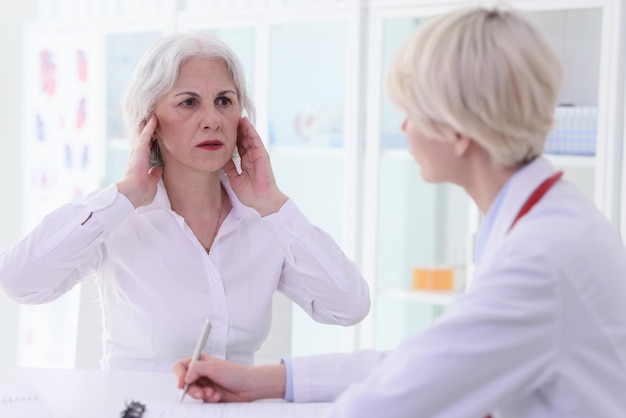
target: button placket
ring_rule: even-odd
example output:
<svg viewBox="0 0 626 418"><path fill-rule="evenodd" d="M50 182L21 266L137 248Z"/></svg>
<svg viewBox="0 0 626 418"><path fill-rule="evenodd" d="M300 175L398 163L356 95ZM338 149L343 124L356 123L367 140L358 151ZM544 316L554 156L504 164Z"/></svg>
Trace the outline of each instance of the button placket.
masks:
<svg viewBox="0 0 626 418"><path fill-rule="evenodd" d="M207 347L211 355L221 358L225 358L227 343L229 316L229 310L227 304L224 286L219 272L217 266L211 257L205 257L204 263L207 275L207 280L210 287L210 301L212 313L212 319L213 326L211 332L210 342Z"/></svg>

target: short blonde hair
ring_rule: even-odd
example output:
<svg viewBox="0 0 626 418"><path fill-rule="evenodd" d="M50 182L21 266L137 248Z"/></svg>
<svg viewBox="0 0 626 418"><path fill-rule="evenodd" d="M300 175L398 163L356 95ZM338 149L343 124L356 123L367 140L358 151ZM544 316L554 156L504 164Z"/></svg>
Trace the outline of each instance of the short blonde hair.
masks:
<svg viewBox="0 0 626 418"><path fill-rule="evenodd" d="M508 168L531 161L542 153L546 139L553 125L561 80L561 67L556 55L544 37L520 12L504 7L484 8L477 7L458 10L432 19L416 32L399 51L391 65L387 78L387 88L390 98L428 135L453 139L456 132L470 137L487 151L496 166Z"/></svg>

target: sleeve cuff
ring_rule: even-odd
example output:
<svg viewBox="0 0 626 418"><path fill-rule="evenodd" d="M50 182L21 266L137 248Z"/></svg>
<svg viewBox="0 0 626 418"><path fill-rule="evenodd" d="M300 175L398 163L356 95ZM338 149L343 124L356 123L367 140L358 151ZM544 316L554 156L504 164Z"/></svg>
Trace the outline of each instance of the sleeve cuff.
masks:
<svg viewBox="0 0 626 418"><path fill-rule="evenodd" d="M125 219L134 211L134 207L128 199L119 192L116 185L112 184L98 192L91 195L85 200L85 205L93 212L93 216L101 223L106 231L111 231Z"/></svg>
<svg viewBox="0 0 626 418"><path fill-rule="evenodd" d="M281 359L281 364L284 364L286 369L286 383L285 394L284 398L286 401L293 402L294 399L293 394L293 383L291 365L291 358Z"/></svg>
<svg viewBox="0 0 626 418"><path fill-rule="evenodd" d="M295 238L300 239L308 233L313 230L313 226L291 199L288 199L278 212L267 216L263 218L265 221L275 233L280 242L287 247L291 245Z"/></svg>

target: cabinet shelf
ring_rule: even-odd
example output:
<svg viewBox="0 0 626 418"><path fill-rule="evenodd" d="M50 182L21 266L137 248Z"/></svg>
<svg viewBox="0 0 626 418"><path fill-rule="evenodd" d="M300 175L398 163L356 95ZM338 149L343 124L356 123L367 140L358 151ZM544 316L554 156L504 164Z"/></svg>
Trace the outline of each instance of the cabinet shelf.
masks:
<svg viewBox="0 0 626 418"><path fill-rule="evenodd" d="M548 158L550 162L556 166L561 167L567 167L588 168L592 169L595 168L596 160L594 156L585 156L569 155L547 154L543 154Z"/></svg>
<svg viewBox="0 0 626 418"><path fill-rule="evenodd" d="M269 151L272 155L291 156L321 157L337 157L345 154L344 148L332 148L310 147L298 147L294 146L290 147L286 146L268 146Z"/></svg>
<svg viewBox="0 0 626 418"><path fill-rule="evenodd" d="M462 292L454 291L429 291L407 290L388 290L379 292L379 295L390 298L406 300L442 306L450 306L453 302Z"/></svg>

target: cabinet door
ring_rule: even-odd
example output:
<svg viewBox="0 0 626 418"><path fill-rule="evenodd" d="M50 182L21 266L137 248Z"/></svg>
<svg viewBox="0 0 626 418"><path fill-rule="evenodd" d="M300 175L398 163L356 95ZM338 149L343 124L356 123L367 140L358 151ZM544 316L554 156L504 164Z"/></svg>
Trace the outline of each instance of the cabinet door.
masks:
<svg viewBox="0 0 626 418"><path fill-rule="evenodd" d="M617 227L618 222L619 204L619 169L621 142L618 109L623 98L618 95L619 71L623 66L619 57L624 53L620 49L620 2L588 0L569 5L556 1L549 1L534 4L526 10L529 17L545 35L561 60L563 79L559 106L555 111L555 125L546 143L545 153L555 166L564 171L564 178L574 182ZM527 7L521 1L519 7Z"/></svg>
<svg viewBox="0 0 626 418"><path fill-rule="evenodd" d="M355 146L353 115L357 106L354 97L348 97L347 92L356 76L353 72L356 59L354 49L350 49L349 33L354 28L346 18L325 17L305 19L301 17L272 22L269 27L268 88L268 112L269 149L273 167L279 187L293 200L312 223L330 234L350 257L354 259L352 231L357 217L348 210L355 207L357 188L352 179L356 156L350 152ZM292 353L296 355L345 350L348 338L344 333L346 329L316 323L300 309L293 309Z"/></svg>
<svg viewBox="0 0 626 418"><path fill-rule="evenodd" d="M372 278L374 309L369 322L364 325L361 340L362 347L393 348L410 333L427 327L443 312L455 296L455 292L426 292L414 289L413 276L416 267L453 267L455 281L454 291L462 291L471 274L473 259L473 239L481 221L475 207L459 187L448 185L431 185L421 180L418 167L406 151L406 142L399 128L402 116L387 98L384 89L384 79L390 61L402 43L427 19L446 10L445 4L417 7L395 6L382 3L372 9L372 25L368 119L365 173L369 187L365 189L364 227L367 231L364 242L364 273ZM547 37L561 60L563 71L563 84L559 107L555 109L556 123L546 145L545 153L557 168L565 171L565 178L575 183L612 221L616 222L617 182L617 166L615 158L619 151L614 119L617 100L611 93L609 67L618 53L611 40L618 36L618 23L612 16L617 2L583 2L565 10L563 2L540 2L519 2L520 7L525 7L529 17Z"/></svg>
<svg viewBox="0 0 626 418"><path fill-rule="evenodd" d="M563 70L563 78L559 105L555 111L555 125L546 142L545 153L556 167L564 171L564 178L573 181L592 200L596 199L596 183L598 112L601 28L601 8L590 9L529 11L528 16L539 28L547 38L559 57Z"/></svg>

